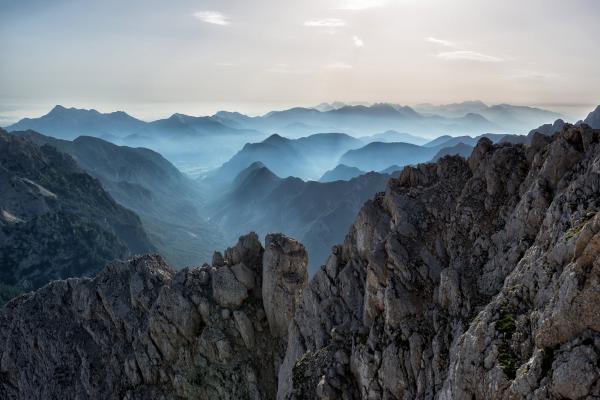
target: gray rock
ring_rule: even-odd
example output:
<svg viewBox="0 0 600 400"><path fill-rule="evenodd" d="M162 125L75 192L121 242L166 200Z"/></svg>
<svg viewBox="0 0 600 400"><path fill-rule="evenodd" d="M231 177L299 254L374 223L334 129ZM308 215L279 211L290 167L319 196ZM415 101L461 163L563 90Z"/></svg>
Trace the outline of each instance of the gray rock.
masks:
<svg viewBox="0 0 600 400"><path fill-rule="evenodd" d="M247 288L237 280L230 268L226 266L212 269L212 286L213 296L217 303L223 307L232 308L238 308L248 296Z"/></svg>
<svg viewBox="0 0 600 400"><path fill-rule="evenodd" d="M307 252L302 244L281 234L269 234L265 240L265 253L263 259L263 265L262 294L266 316L269 322L271 333L277 337L286 337L289 323L293 316L303 290L308 283L307 265L308 261Z"/></svg>
<svg viewBox="0 0 600 400"><path fill-rule="evenodd" d="M9 302L0 313L0 398L115 398L316 399L529 399L600 398L600 132L581 124L549 137L533 135L532 145L479 143L468 161L456 156L406 169L362 209L344 241L306 287L306 252L300 243L281 235L267 235L264 251L254 233L241 238L237 246L227 249L219 266L173 272L159 257L145 257L109 266L95 278L58 281Z"/></svg>
<svg viewBox="0 0 600 400"><path fill-rule="evenodd" d="M38 290L15 299L0 310L0 399L90 398L142 400L150 398L167 399L275 399L278 372L272 367L280 363L285 351L284 342L271 334L263 309L260 286L256 297L247 298L247 288L239 282L228 266L193 268L175 272L158 256L144 256L125 262L110 264L96 278L56 281ZM227 250L225 254L236 254L237 261L252 271L261 271L263 250L254 233L240 238L239 244ZM212 284L208 285L208 270L212 270ZM235 308L233 312L223 306Z"/></svg>
<svg viewBox="0 0 600 400"><path fill-rule="evenodd" d="M397 179L391 179L385 192L365 204L342 245L312 280L303 295L290 326L286 355L279 373L278 399L318 399L325 388L335 390L334 397L392 399L532 399L593 398L600 396L598 357L600 353L600 310L600 272L600 131L585 126L567 127L554 136L533 135L531 146L492 143L481 139L468 160L448 156L435 163L405 168ZM350 371L337 369L336 355L342 351L350 356ZM332 368L336 370L336 387L320 377Z"/></svg>

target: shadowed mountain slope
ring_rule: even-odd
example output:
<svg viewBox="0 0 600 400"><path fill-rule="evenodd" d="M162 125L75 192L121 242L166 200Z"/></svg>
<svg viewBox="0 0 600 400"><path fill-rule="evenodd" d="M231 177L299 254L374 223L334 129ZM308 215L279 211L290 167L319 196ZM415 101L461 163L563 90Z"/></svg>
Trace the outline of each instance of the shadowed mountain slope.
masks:
<svg viewBox="0 0 600 400"><path fill-rule="evenodd" d="M222 245L222 238L217 227L207 222L200 212L203 202L203 195L194 181L184 175L168 161L159 154L149 149L118 146L95 137L78 137L73 141L59 140L31 131L14 133L24 137L37 144L49 144L72 156L87 173L99 179L103 186L118 203L134 211L140 216L151 241L162 255L175 267L180 267L199 264L210 259L211 249Z"/></svg>
<svg viewBox="0 0 600 400"><path fill-rule="evenodd" d="M370 173L348 180L323 183L311 181L306 182L296 177L281 178L277 176L261 163L255 163L238 175L230 190L221 197L209 203L208 210L212 221L224 227L229 227L227 239L232 239L251 229L260 234L277 231L301 239L308 249L311 270L320 265L332 245L342 239L349 225L364 202L375 193L383 189L390 175Z"/></svg>
<svg viewBox="0 0 600 400"><path fill-rule="evenodd" d="M0 130L0 237L0 281L24 289L37 288L51 280L77 276L88 276L95 273L108 261L154 250L152 245L137 215L117 204L96 179L85 173L71 157L50 146L38 146L25 139Z"/></svg>

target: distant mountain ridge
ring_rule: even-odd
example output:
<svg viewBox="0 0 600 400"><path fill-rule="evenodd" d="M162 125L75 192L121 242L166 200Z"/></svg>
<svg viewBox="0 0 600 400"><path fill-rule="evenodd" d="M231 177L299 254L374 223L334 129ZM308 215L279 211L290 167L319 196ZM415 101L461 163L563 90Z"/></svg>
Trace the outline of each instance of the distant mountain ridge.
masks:
<svg viewBox="0 0 600 400"><path fill-rule="evenodd" d="M92 136L111 140L116 138L123 139L132 136L178 135L180 136L193 135L241 134L237 129L223 124L213 117L195 117L176 113L167 118L146 122L133 117L123 111L119 111L108 113L101 113L94 109L67 108L58 104L49 113L38 118L25 118L7 127L9 131L19 131L32 130L61 139L74 139L80 136Z"/></svg>
<svg viewBox="0 0 600 400"><path fill-rule="evenodd" d="M317 109L313 108L297 107L280 111L272 111L261 116L253 117L229 113L220 113L214 114L221 118L226 118L236 124L264 132L275 131L281 134L300 135L304 136L314 133L316 129L322 131L333 131L344 132L357 136L371 135L378 131L396 130L416 134L430 134L435 131L458 132L485 132L502 130L501 126L487 120L482 116L471 113L456 117L429 116L420 114L410 107L386 103L376 103L370 106L362 105L344 105L338 108L333 107ZM299 123L306 125L309 130L303 132L296 127L293 132L288 132L287 127Z"/></svg>
<svg viewBox="0 0 600 400"><path fill-rule="evenodd" d="M375 103L371 105L354 105L337 102L329 104L325 103L313 108L296 107L280 111L271 111L261 116L251 117L238 112L220 111L211 116L197 117L177 113L167 118L149 122L141 121L121 111L103 114L97 111L56 106L47 114L38 118L25 118L6 128L10 130L35 130L55 137L69 139L84 135L108 138L123 138L133 135L141 136L170 134L187 135L250 134L277 132L287 134L286 129L293 126L297 135L304 136L321 131L338 131L360 135L371 135L376 131L399 130L413 134L438 132L465 133L480 133L503 131L507 133L522 133L537 125L562 117L557 113L537 108L503 104L488 106L481 102L476 101L437 106L424 104L413 107L389 103ZM303 132L297 127L306 127L309 131Z"/></svg>
<svg viewBox="0 0 600 400"><path fill-rule="evenodd" d="M349 180L338 180L334 182L326 182L304 181L295 177L280 178L260 162L256 162L241 172L234 180L228 191L208 204L208 211L212 221L223 226L234 227L228 234L227 240L235 239L244 231L253 230L260 234L270 231L278 231L294 237L302 239L308 250L311 271L322 264L332 245L343 238L348 228L365 201L375 193L384 189L390 175L378 173L368 173Z"/></svg>
<svg viewBox="0 0 600 400"><path fill-rule="evenodd" d="M20 131L33 130L42 134L61 139L72 140L80 136L94 136L121 145L149 148L159 152L171 161L180 163L201 158L208 165L219 165L232 155L246 142L267 136L254 130L223 124L218 118L208 117L195 117L177 113L167 118L149 122L139 120L121 111L110 113L101 113L95 110L68 108L58 105L47 114L38 118L25 118L5 128L9 131ZM213 151L214 146L219 146L220 152ZM225 142L223 136L228 138Z"/></svg>
<svg viewBox="0 0 600 400"><path fill-rule="evenodd" d="M330 182L340 180L348 180L366 173L366 172L355 167L350 167L346 165L342 164L338 164L334 169L327 171L320 179L319 177L319 182Z"/></svg>
<svg viewBox="0 0 600 400"><path fill-rule="evenodd" d="M431 114L449 117L457 117L472 113L480 115L484 117L488 120L505 128L508 133L523 133L529 130L531 126L536 126L544 123L548 121L566 117L558 113L534 107L522 106L518 106L507 104L488 105L480 101L466 101L464 102L441 105L422 104L414 107L416 111L426 114Z"/></svg>
<svg viewBox="0 0 600 400"><path fill-rule="evenodd" d="M342 133L319 133L310 136L297 139L289 139L276 134L272 135L263 141L256 143L248 143L236 154L219 168L211 172L207 177L208 181L223 184L230 182L243 170L255 162L261 162L277 175L282 177L293 176L305 179L318 179L325 170L335 167L338 158L349 149L358 148L364 145L362 141Z"/></svg>

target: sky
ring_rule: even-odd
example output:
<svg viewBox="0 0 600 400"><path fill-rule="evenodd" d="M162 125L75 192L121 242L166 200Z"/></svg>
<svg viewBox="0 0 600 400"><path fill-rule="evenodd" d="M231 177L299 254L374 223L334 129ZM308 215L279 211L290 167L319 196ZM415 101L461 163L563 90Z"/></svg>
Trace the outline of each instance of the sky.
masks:
<svg viewBox="0 0 600 400"><path fill-rule="evenodd" d="M490 104L505 103L540 106L580 118L600 102L600 1L594 0L273 0L166 1L148 0L0 0L0 126L26 116L44 115L55 104L108 111L123 110L143 119L161 118L176 112L204 116L222 109L253 114L295 106L309 106L328 101L361 102L391 102L407 105L425 103L439 104L478 99Z"/></svg>

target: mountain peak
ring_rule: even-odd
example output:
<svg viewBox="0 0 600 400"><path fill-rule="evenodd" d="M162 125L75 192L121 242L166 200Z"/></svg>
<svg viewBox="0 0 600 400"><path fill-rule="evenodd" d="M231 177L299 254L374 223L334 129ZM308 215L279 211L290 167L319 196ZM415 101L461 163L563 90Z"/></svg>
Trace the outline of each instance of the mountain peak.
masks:
<svg viewBox="0 0 600 400"><path fill-rule="evenodd" d="M46 115L53 116L59 116L73 114L101 114L97 110L93 109L81 109L73 107L67 108L61 105L57 105Z"/></svg>
<svg viewBox="0 0 600 400"><path fill-rule="evenodd" d="M51 109L50 113L60 112L68 110L63 106L61 105L56 105Z"/></svg>
<svg viewBox="0 0 600 400"><path fill-rule="evenodd" d="M598 105L595 109L594 111L590 112L586 118L585 118L584 122L593 128L600 128L600 105Z"/></svg>
<svg viewBox="0 0 600 400"><path fill-rule="evenodd" d="M263 143L281 143L289 141L290 140L276 133L275 133L273 134L263 141Z"/></svg>

